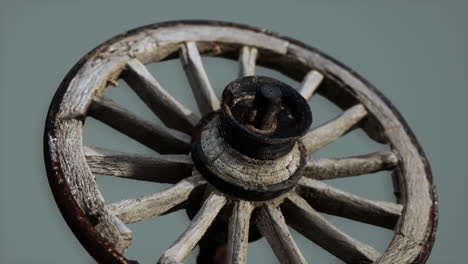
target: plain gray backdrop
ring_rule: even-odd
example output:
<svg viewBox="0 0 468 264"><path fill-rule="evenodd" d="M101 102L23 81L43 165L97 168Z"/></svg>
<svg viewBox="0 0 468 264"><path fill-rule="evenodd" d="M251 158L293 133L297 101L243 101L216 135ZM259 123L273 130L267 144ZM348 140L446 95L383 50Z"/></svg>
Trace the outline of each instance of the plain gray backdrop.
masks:
<svg viewBox="0 0 468 264"><path fill-rule="evenodd" d="M94 262L71 232L60 214L50 191L44 169L42 151L42 137L47 108L57 87L70 68L85 54L100 43L117 34L138 26L167 20L188 19L213 19L237 22L269 29L300 40L317 48L345 63L370 81L387 96L401 112L420 141L431 163L439 197L440 222L434 249L428 263L462 263L468 259L468 159L468 1L406 1L398 0L376 1L307 1L303 0L281 1L59 1L50 0L12 1L0 0L0 236L0 263L10 264L37 263L90 263ZM163 250L171 244L190 222L182 211L175 214L130 226L134 232L134 246L128 250L127 257L140 259L142 263L154 263ZM335 186L374 199L393 200L388 173L379 173L330 183ZM157 65L150 65L150 69L162 84L182 102L195 110L195 105L178 60ZM130 152L150 152L145 148L93 120L88 121L85 130L85 143ZM107 203L157 191L167 186L120 180L98 175L98 182ZM326 217L353 236L383 251L391 238L393 232L343 219ZM344 156L380 150L386 147L370 142L362 133L356 130L317 154L324 156ZM206 58L205 63L217 93L236 76L237 66L235 62ZM122 84L107 94L134 111L149 118L154 118L137 97ZM293 231L293 235L310 263L342 263ZM316 126L338 114L340 110L318 96L311 101ZM276 263L275 258L263 239L249 247L249 263ZM294 86L299 84L267 69L259 69L259 73L282 79ZM193 262L196 257L193 253L186 262Z"/></svg>

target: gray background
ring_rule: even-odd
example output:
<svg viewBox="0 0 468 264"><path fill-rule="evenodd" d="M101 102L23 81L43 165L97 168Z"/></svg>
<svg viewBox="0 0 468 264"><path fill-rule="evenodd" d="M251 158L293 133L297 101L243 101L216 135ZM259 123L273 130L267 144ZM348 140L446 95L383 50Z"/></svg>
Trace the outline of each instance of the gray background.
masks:
<svg viewBox="0 0 468 264"><path fill-rule="evenodd" d="M402 113L421 142L431 163L439 197L440 222L435 246L428 263L462 263L468 259L468 190L467 166L468 103L468 1L300 1L149 1L137 3L133 1L0 1L0 259L0 263L89 263L94 262L72 234L58 211L47 183L42 156L42 137L47 108L60 81L79 58L98 44L123 31L146 24L168 20L195 18L227 20L263 27L293 37L318 48L350 66L369 80L389 98ZM127 253L130 258L140 257L143 263L153 263L158 255L171 244L189 223L182 211L172 215L133 225L135 244ZM388 172L331 182L335 186L373 199L392 200ZM130 152L150 152L145 148L91 119L85 129L85 143ZM195 106L178 61L149 66L151 70L164 86L193 110ZM110 202L156 191L167 186L127 181L97 176L105 199ZM317 154L323 156L346 156L380 150L386 147L369 142L362 132L356 130ZM391 231L326 216L351 235L381 250L385 249L392 235ZM206 59L205 63L217 93L236 75L237 64L216 59ZM303 252L312 263L341 263L336 259L293 231L294 236ZM109 96L142 115L153 118L141 102L122 85L109 92ZM340 110L317 96L311 103L316 119L315 126L338 114ZM249 247L249 263L275 263L274 257L264 241L260 240ZM283 79L292 85L298 85L271 71L259 69L259 73ZM195 255L190 255L188 262L193 262Z"/></svg>

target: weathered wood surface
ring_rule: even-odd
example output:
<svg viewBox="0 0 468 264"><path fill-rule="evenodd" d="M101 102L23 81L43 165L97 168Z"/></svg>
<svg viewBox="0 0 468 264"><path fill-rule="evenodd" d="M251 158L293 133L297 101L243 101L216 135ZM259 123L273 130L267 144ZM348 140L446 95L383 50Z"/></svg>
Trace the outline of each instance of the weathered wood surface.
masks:
<svg viewBox="0 0 468 264"><path fill-rule="evenodd" d="M313 95L317 88L318 88L324 77L321 73L315 70L312 70L305 76L298 90L303 97L307 100L309 100Z"/></svg>
<svg viewBox="0 0 468 264"><path fill-rule="evenodd" d="M56 122L57 147L58 155L61 161L61 167L74 198L80 207L99 233L112 244L117 251L122 253L131 244L131 232L116 220L114 216L104 209L104 200L99 190L96 185L92 174L86 164L85 155L81 148L82 140L82 122L74 119Z"/></svg>
<svg viewBox="0 0 468 264"><path fill-rule="evenodd" d="M219 27L211 25L176 25L152 29L148 28L128 35L100 49L98 54L89 58L90 62L83 65L72 81L63 100L66 104L62 104L59 118L69 118L84 117L94 95L102 92L109 80L115 80L131 58L136 58L145 63L157 62L168 56L179 48L179 44L188 41L199 40L258 47L281 54L286 54L289 42L262 32L254 32L233 27Z"/></svg>
<svg viewBox="0 0 468 264"><path fill-rule="evenodd" d="M347 110L337 118L319 127L312 130L305 135L302 140L306 149L306 154L308 155L318 151L319 150L330 143L331 143L341 136L347 132L354 126L364 117L368 114L363 105L358 104Z"/></svg>
<svg viewBox="0 0 468 264"><path fill-rule="evenodd" d="M218 98L215 93L204 67L197 47L194 42L187 42L182 46L180 54L181 61L191 87L199 109L202 115L215 111L220 108L220 103Z"/></svg>
<svg viewBox="0 0 468 264"><path fill-rule="evenodd" d="M121 236L126 240L128 244L127 248L129 247L132 240L132 232L129 227L116 216L112 214L113 215L113 219L118 229ZM124 248L121 252L123 253L124 252Z"/></svg>
<svg viewBox="0 0 468 264"><path fill-rule="evenodd" d="M239 77L249 76L251 75L255 75L256 60L257 58L258 50L254 47L243 46L241 49L239 59Z"/></svg>
<svg viewBox="0 0 468 264"><path fill-rule="evenodd" d="M102 93L108 81L116 78L127 63L130 57L136 57L144 63L157 61L172 53L182 43L188 41L215 41L221 43L238 43L242 45L255 46L275 52L276 63L281 64L281 70L293 78L301 75L314 68L324 74L326 79L337 80L333 85L317 91L328 90L332 92L323 94L336 103L347 105L341 101L343 93L349 93L364 105L366 109L382 126L381 136L386 139L401 157L401 164L396 173L401 194L401 203L405 204L404 216L396 227L396 236L377 263L410 263L417 257L422 263L430 250L436 223L436 200L430 177L430 170L426 160L414 136L396 111L365 81L344 66L336 63L330 58L313 49L305 48L302 43L294 42L263 32L255 32L247 28L227 26L219 24L208 25L175 23L158 29L148 28L135 31L114 41L111 45L105 45L88 57L77 73L71 73L71 81L64 82L63 99L59 99L60 109L50 116L57 117L56 125L63 120L83 119L93 97ZM89 181L91 188L80 188L84 197L93 196L89 190L97 187L93 181ZM82 154L81 161L69 166L79 166L74 170L79 171L87 166ZM59 159L70 161L74 156L64 156ZM72 149L75 151L80 149L79 143ZM92 178L90 173L79 176ZM59 168L54 170L64 171L65 176L69 172ZM104 230L102 236L108 238Z"/></svg>
<svg viewBox="0 0 468 264"><path fill-rule="evenodd" d="M180 103L161 86L160 84L140 61L136 59L132 59L128 63L125 70L122 74L123 78L135 92L145 103L159 118L168 127L179 130L188 134L191 134L193 128L198 122L200 118L189 109Z"/></svg>
<svg viewBox="0 0 468 264"><path fill-rule="evenodd" d="M247 250L249 237L249 230L251 214L254 207L249 201L240 200L235 202L235 203L229 224L228 239L228 264L243 264L247 263Z"/></svg>
<svg viewBox="0 0 468 264"><path fill-rule="evenodd" d="M282 206L282 210L285 216L287 224L321 247L328 251L345 262L357 264L373 263L381 254L371 247L352 238L340 230L311 207L304 199L293 193L290 193Z"/></svg>
<svg viewBox="0 0 468 264"><path fill-rule="evenodd" d="M383 255L382 257L377 260L379 264L408 263L425 263L423 262L414 262L414 257L416 256L429 245L421 244L406 236L396 233L387 250L388 253Z"/></svg>
<svg viewBox="0 0 468 264"><path fill-rule="evenodd" d="M70 85L68 91L64 96L63 101L67 103L62 104L59 116L60 119L81 118L86 117L86 112L95 95L102 92L106 86L107 88L108 80L115 80L125 65L128 58L126 55L121 57L113 57L100 61L97 63L89 63L83 66L79 73L74 78Z"/></svg>
<svg viewBox="0 0 468 264"><path fill-rule="evenodd" d="M215 167L218 171L223 172L218 176L228 182L246 185L261 186L274 184L282 182L286 180L296 171L300 164L300 156L301 154L297 145L293 149L289 154L276 160L260 160L248 157L240 153L229 145L219 134L219 130L217 126L218 119L214 119L206 127L201 136L202 147L210 166Z"/></svg>
<svg viewBox="0 0 468 264"><path fill-rule="evenodd" d="M143 119L123 108L112 101L111 99L102 97L104 98L95 98L89 110L88 114L94 118L141 143L146 146L155 150L162 154L175 154L188 153L190 150L190 136L184 133L154 123Z"/></svg>
<svg viewBox="0 0 468 264"><path fill-rule="evenodd" d="M394 228L402 212L402 205L390 202L380 201L374 201L334 188L322 182L306 178L302 178L297 189L298 193L317 210L325 213L347 218L366 223L391 229Z"/></svg>
<svg viewBox="0 0 468 264"><path fill-rule="evenodd" d="M197 188L206 183L201 176L193 176L179 182L179 183L172 187L161 192L132 199L125 200L108 205L107 208L115 214L120 219L125 223L132 223L144 220L161 215L176 207L187 200L192 192Z"/></svg>
<svg viewBox="0 0 468 264"><path fill-rule="evenodd" d="M366 109L378 122L386 139L401 157L400 164L401 170L396 171L400 184L399 189L402 194L402 202L405 206L404 216L397 226L396 233L402 236L397 235L378 263L408 263L408 259L414 259L418 256L424 258L428 256L431 246L426 244L432 244L437 219L435 190L431 182L431 172L426 158L413 133L393 106L367 82L349 69L337 63L330 58L296 44L289 43L288 52L291 56L298 58L307 66L323 72L331 72L328 76L341 82L333 88L326 87L335 90L329 95L351 91L353 97L365 105ZM396 252L397 248L404 249ZM425 247L421 247L421 243L425 244Z"/></svg>
<svg viewBox="0 0 468 264"><path fill-rule="evenodd" d="M291 235L285 222L285 220L279 208L270 202L261 207L259 214L256 220L256 224L260 232L267 240L280 263L289 264L301 264L308 263L300 251Z"/></svg>
<svg viewBox="0 0 468 264"><path fill-rule="evenodd" d="M389 152L378 152L365 155L342 158L321 158L309 157L305 168L304 169L303 175L312 179L323 180L347 177L356 176L372 173L383 170L392 170L398 163L398 157L395 153L387 151Z"/></svg>
<svg viewBox="0 0 468 264"><path fill-rule="evenodd" d="M191 158L187 155L177 155L139 154L119 152L96 147L84 146L85 155L89 167L94 174L107 175L131 179L165 183L176 183L190 175L193 165Z"/></svg>
<svg viewBox="0 0 468 264"><path fill-rule="evenodd" d="M212 191L209 196L204 202L202 207L193 219L190 225L168 250L166 250L159 260L157 264L171 264L182 263L205 233L219 212L226 203L226 198L222 195Z"/></svg>
<svg viewBox="0 0 468 264"><path fill-rule="evenodd" d="M289 41L283 40L264 32L255 32L234 27L209 25L183 25L179 26L158 29L147 32L152 35L161 46L165 46L169 43L182 43L188 41L202 40L207 42L226 43L242 45L260 48L272 51L278 54L285 55L288 49Z"/></svg>

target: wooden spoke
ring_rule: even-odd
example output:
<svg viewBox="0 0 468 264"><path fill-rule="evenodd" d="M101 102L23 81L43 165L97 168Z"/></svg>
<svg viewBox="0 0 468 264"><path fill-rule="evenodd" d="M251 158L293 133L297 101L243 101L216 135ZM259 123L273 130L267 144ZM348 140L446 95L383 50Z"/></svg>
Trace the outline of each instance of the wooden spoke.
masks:
<svg viewBox="0 0 468 264"><path fill-rule="evenodd" d="M279 208L272 204L268 204L261 207L256 223L259 230L266 239L272 248L280 263L288 263L292 264L297 263L308 263L300 251L292 237L285 222L285 220Z"/></svg>
<svg viewBox="0 0 468 264"><path fill-rule="evenodd" d="M307 100L309 100L313 95L316 90L319 86L323 79L324 78L322 74L317 71L313 70L312 70L305 76L299 89L298 90L303 97Z"/></svg>
<svg viewBox="0 0 468 264"><path fill-rule="evenodd" d="M107 205L107 208L125 223L132 223L144 220L161 215L175 208L180 209L177 207L187 200L192 192L197 188L206 183L201 176L196 175L183 180L174 186L161 192L132 199L122 201Z"/></svg>
<svg viewBox="0 0 468 264"><path fill-rule="evenodd" d="M176 183L190 175L193 165L191 158L187 155L159 155L155 154L151 155L118 152L96 147L84 146L84 149L88 165L94 174L107 175L132 179L165 183Z"/></svg>
<svg viewBox="0 0 468 264"><path fill-rule="evenodd" d="M394 168L398 163L398 158L396 154L392 152L378 152L365 155L342 158L321 158L309 157L308 160L307 165L304 170L303 175L310 178L318 180L322 180L339 178L362 175L384 170L389 170Z"/></svg>
<svg viewBox="0 0 468 264"><path fill-rule="evenodd" d="M187 257L198 242L200 240L219 212L226 203L226 198L222 195L212 192L205 201L201 209L196 215L189 226L184 232L170 248L164 252L158 262L160 264L168 264L181 263Z"/></svg>
<svg viewBox="0 0 468 264"><path fill-rule="evenodd" d="M349 109L336 119L329 122L317 128L312 130L306 134L303 138L303 142L306 149L307 155L314 153L335 140L347 132L363 118L367 115L367 111L362 104L358 104Z"/></svg>
<svg viewBox="0 0 468 264"><path fill-rule="evenodd" d="M238 200L235 204L232 215L230 221L228 235L228 264L245 264L247 260L247 251L249 230L251 213L252 213L253 207L251 203L243 200Z"/></svg>
<svg viewBox="0 0 468 264"><path fill-rule="evenodd" d="M284 212L287 224L295 229L309 239L342 260L347 263L372 263L381 255L375 249L352 238L340 230L317 212L302 198L292 192L281 206Z"/></svg>
<svg viewBox="0 0 468 264"><path fill-rule="evenodd" d="M393 229L399 218L402 212L402 205L390 202L380 201L375 201L360 197L356 195L340 190L318 181L306 178L301 178L297 191L312 207L319 211L329 214L347 218L366 223L390 229Z"/></svg>
<svg viewBox="0 0 468 264"><path fill-rule="evenodd" d="M169 94L152 75L142 63L137 59L133 59L128 62L126 69L122 75L123 78L135 92L145 103L167 126L184 132L188 134L192 134L192 130L195 124L196 125L200 118L190 110L177 101L174 97Z"/></svg>
<svg viewBox="0 0 468 264"><path fill-rule="evenodd" d="M88 113L92 117L104 123L143 144L157 151L162 154L187 153L190 151L190 137L186 134L148 121L140 118L127 110L116 104L111 99L105 98L94 98Z"/></svg>
<svg viewBox="0 0 468 264"><path fill-rule="evenodd" d="M239 77L254 75L255 75L255 71L256 61L258 50L254 47L243 46L241 50L239 60L240 64Z"/></svg>
<svg viewBox="0 0 468 264"><path fill-rule="evenodd" d="M126 224L121 221L117 216L113 215L113 219L118 230L122 238L126 240L127 241L127 245L130 245L132 241L132 231L128 228ZM123 254L123 251L122 252Z"/></svg>
<svg viewBox="0 0 468 264"><path fill-rule="evenodd" d="M197 47L195 42L188 42L183 45L181 49L181 53L180 57L185 71L190 84L198 106L200 111L203 115L218 110L220 106L220 103L212 87L205 70Z"/></svg>

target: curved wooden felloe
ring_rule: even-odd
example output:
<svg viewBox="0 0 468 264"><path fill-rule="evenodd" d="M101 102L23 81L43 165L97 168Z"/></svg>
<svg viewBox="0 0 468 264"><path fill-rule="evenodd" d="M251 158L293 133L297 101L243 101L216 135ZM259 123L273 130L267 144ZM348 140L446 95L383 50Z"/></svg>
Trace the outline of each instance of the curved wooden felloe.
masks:
<svg viewBox="0 0 468 264"><path fill-rule="evenodd" d="M290 225L333 254L349 263L425 263L432 247L437 221L437 202L429 164L417 140L399 113L384 96L355 72L321 52L298 41L263 30L243 25L214 21L175 21L145 26L118 36L97 47L78 62L63 80L52 101L47 118L44 136L44 156L50 185L60 210L72 230L91 255L100 263L137 263L124 257L123 252L131 244L131 230L124 224L142 220L186 207L193 191L206 186L187 155L190 150L190 134L198 118L193 112L176 101L146 69L144 64L180 57L201 113L209 113L219 108L219 101L215 96L202 62L202 56L216 56L239 61L239 76L254 75L256 64L275 69L302 83L298 90L306 99L318 93L345 110L341 116L309 132L302 140L307 154L313 153L357 127L363 128L370 138L390 146L392 151L364 156L334 159L309 158L305 173L297 188L278 198L260 202L243 201L207 187L204 203L185 232L159 259L159 263L180 263L198 243L216 217L232 203L234 208L229 219L228 263L245 263L250 229L254 224L268 240L279 259L285 263L307 263L290 234L286 225ZM368 200L327 186L317 180L355 176L381 170L393 170L398 204ZM82 135L83 122L89 115L163 154L154 156L124 153L84 146ZM106 206L92 173L177 184L163 192ZM394 229L395 235L387 250L380 253L343 233L322 217L318 212L324 212L388 228ZM102 96L105 88L122 77L167 127L154 124L131 113ZM306 226L322 234L321 239L314 238ZM165 173L153 177L145 172L151 169ZM334 246L335 241L341 241L339 246Z"/></svg>

